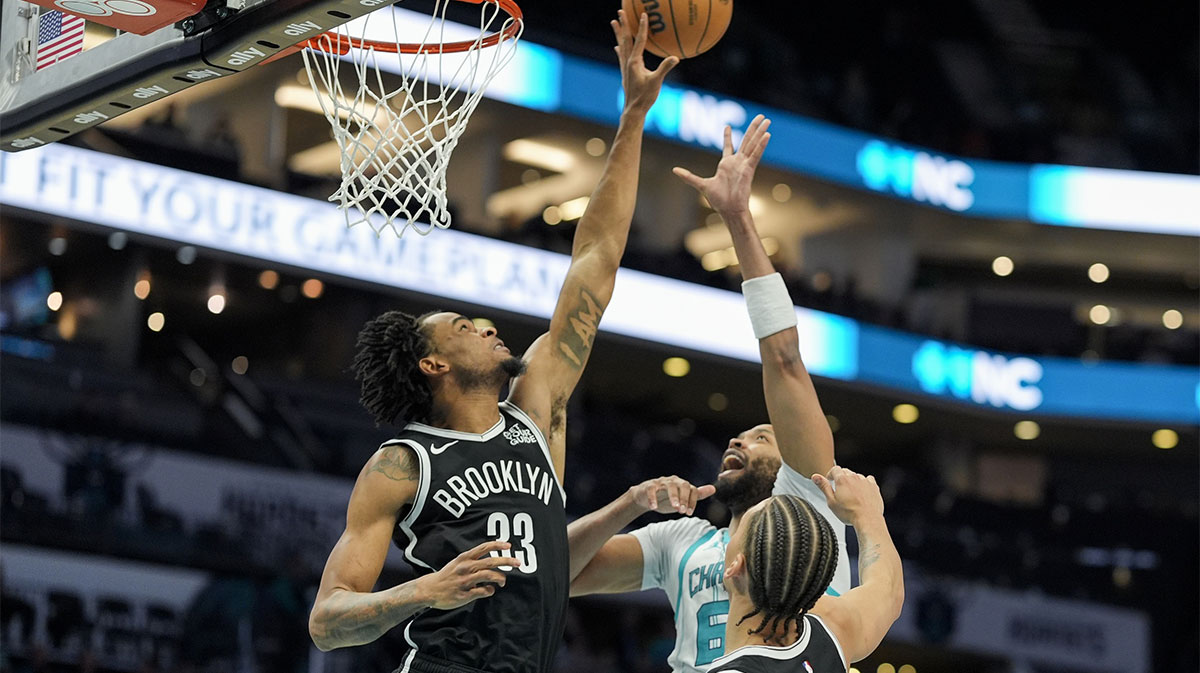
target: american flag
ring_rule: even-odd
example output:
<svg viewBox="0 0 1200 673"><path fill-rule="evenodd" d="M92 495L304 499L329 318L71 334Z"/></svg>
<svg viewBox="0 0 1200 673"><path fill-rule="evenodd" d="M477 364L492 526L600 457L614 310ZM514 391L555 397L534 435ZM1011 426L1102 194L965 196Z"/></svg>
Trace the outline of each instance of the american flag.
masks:
<svg viewBox="0 0 1200 673"><path fill-rule="evenodd" d="M85 20L79 17L55 10L43 11L39 17L37 54L36 59L36 71L79 53L83 48Z"/></svg>

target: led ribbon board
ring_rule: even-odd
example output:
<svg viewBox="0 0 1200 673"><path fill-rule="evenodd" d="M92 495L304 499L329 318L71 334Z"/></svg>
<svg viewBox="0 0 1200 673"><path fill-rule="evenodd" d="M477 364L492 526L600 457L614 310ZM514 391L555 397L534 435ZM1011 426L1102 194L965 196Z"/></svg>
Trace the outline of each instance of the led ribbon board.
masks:
<svg viewBox="0 0 1200 673"><path fill-rule="evenodd" d="M334 205L321 201L62 145L53 145L30 152L0 155L0 203L185 244L191 244L297 268L317 271L546 319L551 316L569 257L452 230L428 238L377 236L367 227L347 229ZM796 307L804 359L812 374L943 397L979 407L1043 414L1187 423L1200 421L1197 403L1200 374L1195 368L1108 362L1086 365L1076 360L997 354L858 323L846 317ZM619 272L614 298L600 326L605 331L750 362L759 362L758 350L740 294L624 269Z"/></svg>

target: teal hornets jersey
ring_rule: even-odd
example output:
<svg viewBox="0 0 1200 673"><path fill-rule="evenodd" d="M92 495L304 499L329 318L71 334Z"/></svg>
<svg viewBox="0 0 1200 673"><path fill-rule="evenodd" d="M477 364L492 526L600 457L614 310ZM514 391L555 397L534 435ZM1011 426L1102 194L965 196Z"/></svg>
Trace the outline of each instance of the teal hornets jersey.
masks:
<svg viewBox="0 0 1200 673"><path fill-rule="evenodd" d="M718 658L725 654L725 624L730 617L728 595L723 584L724 562L729 533L726 528L718 529L706 520L693 517L684 517L640 528L632 533L639 542L643 553L643 569L642 590L658 588L665 592L675 613L676 641L668 662L675 673L702 673ZM845 526L828 507L823 493L810 481L784 464L777 478L774 494L791 494L803 497L830 522L837 537L839 558L835 574L827 593L839 596L850 590L850 575L845 538Z"/></svg>

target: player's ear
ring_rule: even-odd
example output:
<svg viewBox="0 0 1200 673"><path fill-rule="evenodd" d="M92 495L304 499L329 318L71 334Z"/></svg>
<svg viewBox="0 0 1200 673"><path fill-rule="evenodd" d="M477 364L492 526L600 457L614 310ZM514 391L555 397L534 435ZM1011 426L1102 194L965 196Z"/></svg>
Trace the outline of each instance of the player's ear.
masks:
<svg viewBox="0 0 1200 673"><path fill-rule="evenodd" d="M437 378L446 374L450 371L450 366L448 362L435 354L432 354L420 359L419 363L419 368L422 373L428 377L433 378Z"/></svg>
<svg viewBox="0 0 1200 673"><path fill-rule="evenodd" d="M727 590L735 588L741 593L746 593L748 576L747 569L747 562L744 554L739 552L726 565L724 571L724 582Z"/></svg>

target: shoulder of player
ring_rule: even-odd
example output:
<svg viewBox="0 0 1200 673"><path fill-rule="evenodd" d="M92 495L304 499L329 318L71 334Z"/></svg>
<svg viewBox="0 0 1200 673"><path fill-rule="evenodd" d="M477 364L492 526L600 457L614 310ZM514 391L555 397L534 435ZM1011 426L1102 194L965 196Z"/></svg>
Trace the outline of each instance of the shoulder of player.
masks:
<svg viewBox="0 0 1200 673"><path fill-rule="evenodd" d="M361 470L356 487L364 495L386 499L397 498L407 501L411 499L419 484L420 476L420 462L414 449L404 443L398 442L383 445L374 453Z"/></svg>
<svg viewBox="0 0 1200 673"><path fill-rule="evenodd" d="M827 594L820 598L808 614L817 618L819 622L840 647L842 642L854 636L859 630L860 615L849 607L842 597L832 596Z"/></svg>
<svg viewBox="0 0 1200 673"><path fill-rule="evenodd" d="M681 517L649 524L639 529L635 533L655 534L660 533L671 545L685 549L701 540L710 533L720 534L718 529L708 520L698 517Z"/></svg>

